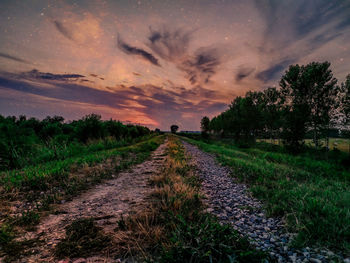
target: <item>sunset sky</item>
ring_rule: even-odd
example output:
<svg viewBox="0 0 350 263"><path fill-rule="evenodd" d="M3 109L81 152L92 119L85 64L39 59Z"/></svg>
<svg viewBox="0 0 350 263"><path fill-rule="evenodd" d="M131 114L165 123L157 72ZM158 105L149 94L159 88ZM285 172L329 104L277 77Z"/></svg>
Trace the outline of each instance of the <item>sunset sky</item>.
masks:
<svg viewBox="0 0 350 263"><path fill-rule="evenodd" d="M168 130L171 124L178 124L182 130L198 130L200 119L206 115L211 117L226 109L228 104L237 96L242 95L249 90L261 90L270 86L277 86L282 73L292 64L304 64L314 61L330 61L335 75L342 82L350 71L350 1L322 0L237 0L155 1L109 0L54 1L42 0L0 0L0 115L25 115L41 118L51 115L62 115L68 120L76 119L93 112L102 115L103 119L111 118Z"/></svg>

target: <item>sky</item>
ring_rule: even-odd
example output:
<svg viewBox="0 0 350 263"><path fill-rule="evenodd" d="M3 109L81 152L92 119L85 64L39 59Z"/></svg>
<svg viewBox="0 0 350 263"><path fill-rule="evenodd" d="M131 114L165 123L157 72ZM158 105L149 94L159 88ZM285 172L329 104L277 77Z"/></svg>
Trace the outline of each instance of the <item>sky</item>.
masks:
<svg viewBox="0 0 350 263"><path fill-rule="evenodd" d="M78 119L87 114L93 113L100 114L103 119L114 119L129 123L134 123L169 131L170 125L177 124L181 130L199 130L200 120L203 116L213 117L226 109L235 97L244 95L249 90L258 91L277 85L283 73L291 64L305 64L315 61L329 61L335 77L341 83L350 72L350 0L177 0L109 0L56 1L52 0L0 0L0 115L24 115L41 119L49 115L59 115L68 120Z"/></svg>

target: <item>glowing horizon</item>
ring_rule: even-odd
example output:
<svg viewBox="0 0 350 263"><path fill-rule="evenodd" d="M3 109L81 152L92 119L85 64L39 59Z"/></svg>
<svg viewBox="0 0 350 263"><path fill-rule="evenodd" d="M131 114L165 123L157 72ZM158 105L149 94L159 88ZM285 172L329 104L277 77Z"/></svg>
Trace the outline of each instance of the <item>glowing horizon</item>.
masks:
<svg viewBox="0 0 350 263"><path fill-rule="evenodd" d="M200 119L206 115L211 117L223 111L233 99L249 90L259 90L276 85L282 74L290 64L306 64L312 61L331 61L335 77L342 82L350 71L350 58L348 45L350 38L350 3L346 1L301 0L293 1L242 1L101 1L25 1L16 0L0 2L0 28L2 35L0 42L0 115L16 115L23 114L40 118L50 115L60 115L71 121L93 112L101 115L105 119L111 118L140 124L168 131L171 124L178 124L182 130L198 130Z"/></svg>

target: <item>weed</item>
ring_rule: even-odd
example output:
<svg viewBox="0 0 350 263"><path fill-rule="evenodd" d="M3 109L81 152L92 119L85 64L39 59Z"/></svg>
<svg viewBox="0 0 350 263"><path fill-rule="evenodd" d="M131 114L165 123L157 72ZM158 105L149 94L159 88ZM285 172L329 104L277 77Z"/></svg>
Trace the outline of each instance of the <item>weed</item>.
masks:
<svg viewBox="0 0 350 263"><path fill-rule="evenodd" d="M28 255L32 253L31 249L30 249L34 244L40 242L36 239L17 241L15 239L15 234L13 231L12 226L5 224L3 224L0 229L0 257L4 255L4 261L5 263L9 262L13 262L19 258L19 256Z"/></svg>
<svg viewBox="0 0 350 263"><path fill-rule="evenodd" d="M55 254L58 258L69 257L87 257L103 251L107 248L111 246L111 238L108 236L102 233L102 229L95 224L93 218L86 218L82 219L79 219L75 221L70 225L65 228L66 232L66 238L61 241L55 248Z"/></svg>
<svg viewBox="0 0 350 263"><path fill-rule="evenodd" d="M23 212L22 215L15 218L13 223L14 225L23 226L33 226L39 223L40 219L40 215L37 213L33 211L26 211L28 212Z"/></svg>
<svg viewBox="0 0 350 263"><path fill-rule="evenodd" d="M266 255L253 249L247 240L239 236L236 231L233 230L231 226L219 224L216 218L208 214L199 214L191 221L186 220L180 216L175 217L172 219L175 223L175 228L171 234L170 243L167 248L164 248L160 257L161 258L160 262L226 262L262 262L262 260Z"/></svg>

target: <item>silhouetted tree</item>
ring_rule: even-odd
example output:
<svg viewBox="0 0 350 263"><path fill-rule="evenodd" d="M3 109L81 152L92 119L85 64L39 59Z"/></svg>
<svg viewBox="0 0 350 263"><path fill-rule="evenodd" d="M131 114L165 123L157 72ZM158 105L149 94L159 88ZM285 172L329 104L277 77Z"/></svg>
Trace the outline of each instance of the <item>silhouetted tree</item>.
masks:
<svg viewBox="0 0 350 263"><path fill-rule="evenodd" d="M341 105L340 109L342 116L342 120L343 132L345 135L349 140L349 155L350 153L350 74L346 76L346 80L341 86Z"/></svg>
<svg viewBox="0 0 350 263"><path fill-rule="evenodd" d="M305 66L294 65L290 66L280 81L281 91L285 101L285 109L286 119L284 127L284 133L286 142L291 141L294 148L298 146L298 142L302 141L308 128L311 128L313 132L313 139L316 147L319 147L319 141L322 131L328 130L332 115L337 106L336 99L339 91L336 85L337 81L333 76L332 72L329 68L331 63L327 62L321 63L313 62Z"/></svg>
<svg viewBox="0 0 350 263"><path fill-rule="evenodd" d="M262 112L264 120L264 125L269 135L270 139L277 137L277 139L280 135L279 133L281 125L282 125L281 106L283 100L279 91L275 88L269 88L263 91L263 95Z"/></svg>
<svg viewBox="0 0 350 263"><path fill-rule="evenodd" d="M207 138L208 134L210 127L210 119L206 116L204 116L201 120L201 126L202 134L205 138L206 136Z"/></svg>
<svg viewBox="0 0 350 263"><path fill-rule="evenodd" d="M172 133L174 133L175 134L179 128L179 126L177 125L171 125L170 129Z"/></svg>
<svg viewBox="0 0 350 263"><path fill-rule="evenodd" d="M85 143L90 139L97 139L104 138L106 134L106 130L101 121L101 116L96 114L89 114L91 115L87 115L77 122L75 132L77 137L79 141Z"/></svg>

